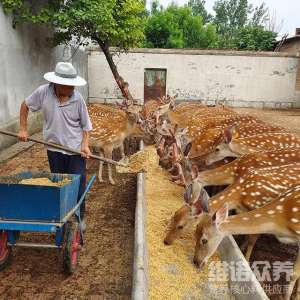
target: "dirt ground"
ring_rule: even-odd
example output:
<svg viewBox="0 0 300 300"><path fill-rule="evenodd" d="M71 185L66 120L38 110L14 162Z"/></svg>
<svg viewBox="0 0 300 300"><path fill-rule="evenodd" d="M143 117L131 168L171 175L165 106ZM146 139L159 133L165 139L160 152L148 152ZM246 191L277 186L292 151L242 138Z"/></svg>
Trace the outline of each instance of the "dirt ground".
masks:
<svg viewBox="0 0 300 300"><path fill-rule="evenodd" d="M286 110L278 110L264 109L242 108L236 108L234 110L240 113L247 114L251 115L260 119L268 123L286 128L291 132L300 135L300 109Z"/></svg>
<svg viewBox="0 0 300 300"><path fill-rule="evenodd" d="M73 276L69 277L63 274L60 256L58 250L16 248L13 252L13 257L11 265L0 273L0 299L106 299L130 299L131 292L133 249L134 217L136 190L136 175L121 175L117 174L117 186L95 182L92 188L87 201L87 228L84 247L80 254L80 260L78 270ZM17 173L25 170L34 171L48 170L48 165L45 148L39 145L35 145L28 150L0 165L0 175L7 175ZM91 163L89 167L89 174L96 173L98 164ZM32 235L25 235L26 239L40 236Z"/></svg>

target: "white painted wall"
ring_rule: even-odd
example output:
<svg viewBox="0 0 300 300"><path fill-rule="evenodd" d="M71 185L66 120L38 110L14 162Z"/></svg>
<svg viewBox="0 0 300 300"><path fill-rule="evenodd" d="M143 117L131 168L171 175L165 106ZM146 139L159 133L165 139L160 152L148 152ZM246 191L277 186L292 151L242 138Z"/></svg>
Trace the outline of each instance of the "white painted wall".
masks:
<svg viewBox="0 0 300 300"><path fill-rule="evenodd" d="M178 100L200 100L208 104L213 104L217 101L224 101L231 106L264 107L300 107L300 93L295 91L296 76L299 58L293 55L278 53L232 52L219 51L189 50L133 49L129 53L114 57L120 73L129 84L130 90L134 98L143 100L144 88L144 68L167 68L167 93L171 95L178 94ZM89 94L91 102L109 101L122 98L104 56L97 48L91 48L89 55L89 81L90 85Z"/></svg>
<svg viewBox="0 0 300 300"><path fill-rule="evenodd" d="M35 26L20 26L16 29L12 28L11 18L3 13L2 7L0 5L0 102L0 128L6 128L17 132L19 110L21 102L40 85L46 82L43 78L43 74L54 69L56 62L62 60L64 54L63 47L50 48L47 44L45 37L49 34L49 30L42 28L38 28ZM78 70L80 75L87 78L87 55L81 48L74 57L73 63ZM30 117L30 123L31 133L41 129L41 117L33 113ZM12 140L0 135L0 149L10 144ZM88 99L88 86L80 90L85 98Z"/></svg>

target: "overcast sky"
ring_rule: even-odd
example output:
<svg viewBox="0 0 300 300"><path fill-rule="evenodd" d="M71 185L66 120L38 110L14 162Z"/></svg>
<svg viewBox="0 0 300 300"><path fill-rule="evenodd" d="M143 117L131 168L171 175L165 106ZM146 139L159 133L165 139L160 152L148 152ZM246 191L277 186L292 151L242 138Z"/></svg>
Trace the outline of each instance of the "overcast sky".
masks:
<svg viewBox="0 0 300 300"><path fill-rule="evenodd" d="M278 23L283 19L283 25L280 34L288 33L294 36L296 27L300 27L300 0L263 0L272 11L276 11ZM215 0L206 0L206 7L211 13ZM249 0L249 2L257 6L264 2L261 0ZM173 1L170 0L160 0L160 3L166 6ZM187 0L175 0L176 4L182 5L188 2ZM148 0L149 3L152 0Z"/></svg>

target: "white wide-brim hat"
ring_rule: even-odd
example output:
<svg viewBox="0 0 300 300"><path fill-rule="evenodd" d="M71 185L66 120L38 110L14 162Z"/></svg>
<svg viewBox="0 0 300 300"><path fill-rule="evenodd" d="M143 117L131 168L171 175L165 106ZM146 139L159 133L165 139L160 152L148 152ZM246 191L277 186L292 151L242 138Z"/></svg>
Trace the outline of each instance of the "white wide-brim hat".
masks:
<svg viewBox="0 0 300 300"><path fill-rule="evenodd" d="M76 70L71 63L64 62L60 62L56 64L56 66L55 71L44 74L44 78L48 81L56 84L72 86L83 86L87 84L86 80L83 78L77 75L77 71Z"/></svg>

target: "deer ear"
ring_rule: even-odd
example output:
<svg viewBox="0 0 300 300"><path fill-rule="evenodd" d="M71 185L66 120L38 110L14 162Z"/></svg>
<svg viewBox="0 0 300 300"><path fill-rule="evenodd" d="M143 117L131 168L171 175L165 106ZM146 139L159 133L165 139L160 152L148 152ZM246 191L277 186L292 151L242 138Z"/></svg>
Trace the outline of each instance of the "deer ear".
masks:
<svg viewBox="0 0 300 300"><path fill-rule="evenodd" d="M235 126L231 126L229 127L224 130L224 135L225 141L228 145L231 142L233 137L235 137L236 133L237 135L236 131Z"/></svg>
<svg viewBox="0 0 300 300"><path fill-rule="evenodd" d="M192 179L196 179L198 177L199 173L198 167L196 165L192 165L191 171Z"/></svg>
<svg viewBox="0 0 300 300"><path fill-rule="evenodd" d="M199 199L201 202L202 208L203 206L204 211L208 212L209 200L210 198L206 190L202 187L200 194Z"/></svg>
<svg viewBox="0 0 300 300"><path fill-rule="evenodd" d="M201 201L198 200L194 202L191 207L191 212L193 217L195 217L199 215L201 212L202 214L203 209L202 208Z"/></svg>
<svg viewBox="0 0 300 300"><path fill-rule="evenodd" d="M192 184L189 184L184 193L184 199L185 203L190 204L190 201L192 193Z"/></svg>
<svg viewBox="0 0 300 300"><path fill-rule="evenodd" d="M218 228L222 222L223 223L227 218L228 216L228 206L226 203L223 207L216 212L216 216L215 223Z"/></svg>
<svg viewBox="0 0 300 300"><path fill-rule="evenodd" d="M184 156L187 157L192 147L192 142L189 142L186 146L184 150Z"/></svg>

